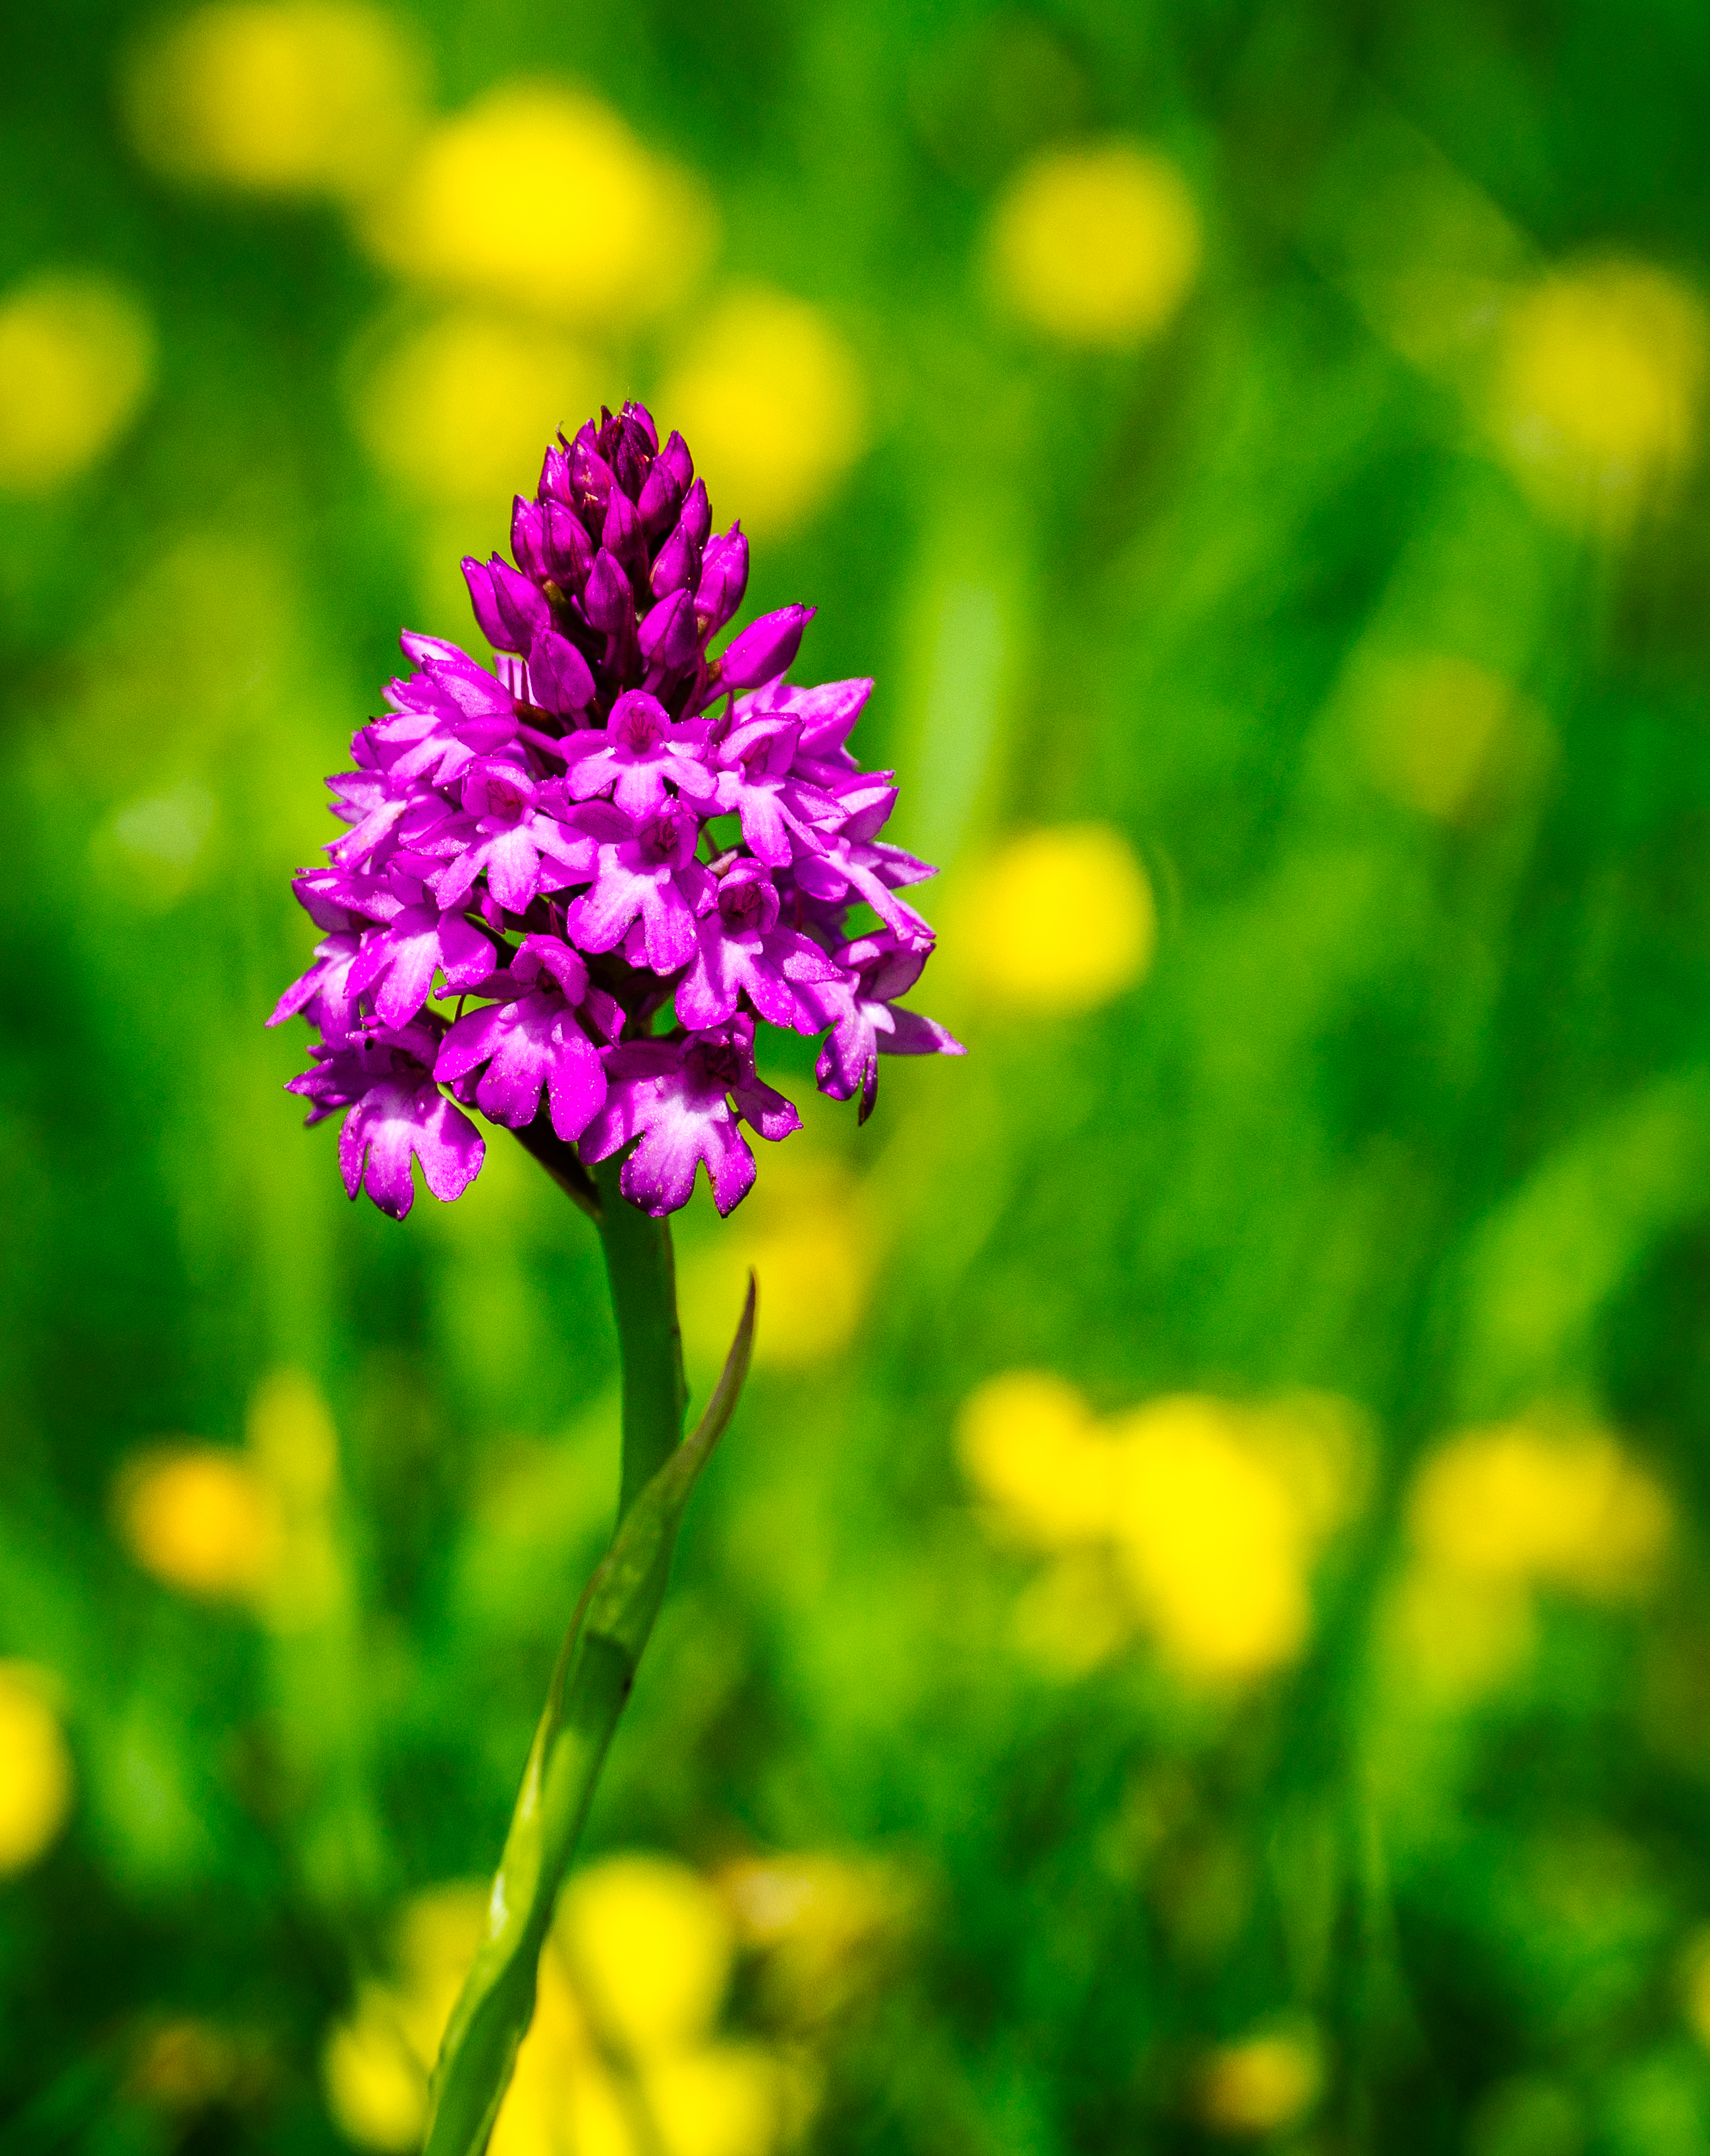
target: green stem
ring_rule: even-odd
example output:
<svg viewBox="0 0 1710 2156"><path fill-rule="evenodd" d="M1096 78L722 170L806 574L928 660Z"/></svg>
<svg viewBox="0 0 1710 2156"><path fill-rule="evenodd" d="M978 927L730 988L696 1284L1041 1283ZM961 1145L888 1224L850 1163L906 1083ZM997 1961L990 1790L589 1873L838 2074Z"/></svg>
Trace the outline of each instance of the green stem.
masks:
<svg viewBox="0 0 1710 2156"><path fill-rule="evenodd" d="M484 2156L534 2010L538 1960L552 1921L558 1891L589 1812L598 1778L665 1591L678 1523L696 1477L733 1414L749 1364L755 1314L754 1281L720 1381L691 1436L681 1435L686 1403L668 1229L622 1198L614 1163L597 1171L600 1222L623 1358L622 1461L619 1520L611 1548L584 1591L555 1666L489 1899L487 1931L448 2026L433 2076L425 2156ZM543 1163L581 1204L569 1165L549 1158Z"/></svg>
<svg viewBox="0 0 1710 2156"><path fill-rule="evenodd" d="M648 1216L622 1196L619 1185L619 1162L615 1157L593 1168L601 1202L599 1224L619 1339L622 1368L622 1463L618 1516L620 1520L681 1442L687 1399L676 1301L673 1260L668 1222Z"/></svg>

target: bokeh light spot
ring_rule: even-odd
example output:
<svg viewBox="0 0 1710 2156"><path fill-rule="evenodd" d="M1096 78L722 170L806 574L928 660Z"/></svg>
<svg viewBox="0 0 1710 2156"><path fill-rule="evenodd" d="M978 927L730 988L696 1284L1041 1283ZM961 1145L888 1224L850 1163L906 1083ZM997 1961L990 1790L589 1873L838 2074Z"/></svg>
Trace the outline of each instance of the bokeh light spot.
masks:
<svg viewBox="0 0 1710 2156"><path fill-rule="evenodd" d="M634 1855L612 1858L576 1876L566 1892L560 1912L561 1934L571 1965L600 2011L638 2056L668 2051L705 2033L716 2015L729 1974L733 1943L730 1916L715 1892L690 1870L662 1857Z"/></svg>
<svg viewBox="0 0 1710 2156"><path fill-rule="evenodd" d="M1218 1686L1257 1677L1295 1659L1310 1632L1309 1570L1324 1537L1360 1508L1369 1476L1370 1431L1350 1404L1316 1394L1250 1408L1203 1396L1168 1396L1097 1424L1076 1391L1049 1373L1016 1371L987 1382L965 1402L958 1422L958 1447L967 1478L992 1507L992 1524L1062 1556L1026 1590L1016 1610L1016 1640L1029 1658L1067 1676L1097 1665L1139 1629L1149 1632L1164 1659L1189 1681Z"/></svg>
<svg viewBox="0 0 1710 2156"><path fill-rule="evenodd" d="M1071 1385L1047 1372L1015 1371L996 1377L980 1387L964 1404L958 1419L957 1444L964 1470L976 1489L1027 1537L1047 1548L1072 1545L1108 1531L1116 1498L1115 1460L1112 1448L1098 1436L1088 1405Z"/></svg>
<svg viewBox="0 0 1710 2156"><path fill-rule="evenodd" d="M1107 826L1087 824L1040 830L1014 839L977 873L960 896L955 941L958 957L992 996L1015 1007L1066 1014L1095 1009L1144 978L1151 964L1157 938L1156 912L1149 881L1124 838Z"/></svg>
<svg viewBox="0 0 1710 2156"><path fill-rule="evenodd" d="M810 2028L837 2014L861 1988L875 1968L875 1954L907 1924L911 1902L907 1883L888 1864L869 1857L849 1857L820 1852L788 1853L740 1861L721 1873L715 1882L733 1914L741 1945L764 1956L761 1987L770 2012L779 2020Z"/></svg>
<svg viewBox="0 0 1710 2156"><path fill-rule="evenodd" d="M1603 1431L1512 1424L1470 1430L1441 1445L1421 1469L1410 1496L1409 1525L1415 1544L1428 1559L1472 1578L1531 1582L1566 1589L1597 1600L1618 1600L1648 1589L1669 1546L1673 1529L1673 1508L1662 1488Z"/></svg>
<svg viewBox="0 0 1710 2156"><path fill-rule="evenodd" d="M136 298L105 278L67 274L44 275L16 289L0 303L0 491L28 494L48 491L86 470L113 444L136 414L151 386L155 343L147 316Z"/></svg>
<svg viewBox="0 0 1710 2156"><path fill-rule="evenodd" d="M33 1864L57 1840L70 1812L74 1793L73 1764L58 1715L49 1700L50 1683L44 1673L17 1661L0 1661L0 1876L13 1875Z"/></svg>
<svg viewBox="0 0 1710 2156"><path fill-rule="evenodd" d="M1618 531L1689 466L1697 452L1710 341L1710 314L1700 295L1664 272L1641 264L1615 261L1552 275L1514 303L1504 327L1498 376L1498 429L1519 475L1544 506L1573 522Z"/></svg>
<svg viewBox="0 0 1710 2156"><path fill-rule="evenodd" d="M745 527L759 532L778 532L797 523L820 506L865 446L865 397L859 367L844 340L817 310L786 295L754 290L730 297L697 331L692 351L668 375L659 397L661 423L678 429L690 444L716 508L740 512Z"/></svg>
<svg viewBox="0 0 1710 2156"><path fill-rule="evenodd" d="M213 1599L249 1599L266 1584L278 1558L282 1526L272 1493L248 1461L235 1452L209 1445L159 1451L133 1460L122 1471L115 1489L115 1511L122 1538L137 1563L164 1584L191 1594Z"/></svg>
<svg viewBox="0 0 1710 2156"><path fill-rule="evenodd" d="M784 2116L785 2088L778 2060L759 2047L722 2045L683 2051L659 2061L648 2076L647 2099L669 2156L757 2156L776 2143Z"/></svg>
<svg viewBox="0 0 1710 2156"><path fill-rule="evenodd" d="M1258 2138L1296 2123L1313 2107L1323 2077L1317 2046L1302 2036L1278 2034L1256 2036L1216 2049L1203 2063L1198 2081L1198 2108L1204 2123L1215 2132L1231 2138Z"/></svg>
<svg viewBox="0 0 1710 2156"><path fill-rule="evenodd" d="M1310 1623L1304 1526L1281 1478L1242 1441L1238 1424L1217 1402L1185 1396L1149 1404L1119 1422L1123 1485L1118 1547L1141 1607L1147 1611L1165 1653L1186 1670L1211 1677L1254 1676L1293 1661L1305 1641Z"/></svg>
<svg viewBox="0 0 1710 2156"><path fill-rule="evenodd" d="M694 288L716 247L717 219L699 183L648 153L621 118L594 99L549 85L504 85L435 128L364 228L378 259L400 274L607 330L669 310Z"/></svg>
<svg viewBox="0 0 1710 2156"><path fill-rule="evenodd" d="M998 206L992 232L992 266L999 290L1014 311L1038 330L1071 344L1122 348L1137 343L1160 330L1178 311L1196 275L1201 256L1201 220L1193 198L1177 168L1167 160L1129 143L1056 151L1037 157L1016 177Z"/></svg>
<svg viewBox="0 0 1710 2156"><path fill-rule="evenodd" d="M312 0L310 4L247 4L206 6L145 41L134 54L120 88L133 142L146 164L169 177L270 193L361 195L386 175L419 127L424 70L417 34L406 21L372 8Z"/></svg>

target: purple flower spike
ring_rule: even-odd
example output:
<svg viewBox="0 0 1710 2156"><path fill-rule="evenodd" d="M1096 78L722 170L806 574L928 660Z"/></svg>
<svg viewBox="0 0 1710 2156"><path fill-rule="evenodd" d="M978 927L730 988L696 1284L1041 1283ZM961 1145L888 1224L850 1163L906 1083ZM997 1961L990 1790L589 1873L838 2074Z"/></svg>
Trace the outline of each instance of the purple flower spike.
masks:
<svg viewBox="0 0 1710 2156"><path fill-rule="evenodd" d="M571 593L580 593L586 584L595 558L596 547L582 524L568 503L551 499L544 502L541 550L545 575Z"/></svg>
<svg viewBox="0 0 1710 2156"><path fill-rule="evenodd" d="M837 801L795 775L798 729L786 719L762 716L734 730L718 747L718 810L740 815L744 836L757 859L774 867L787 866L796 854L819 850L822 843L813 826L834 823L837 815Z"/></svg>
<svg viewBox="0 0 1710 2156"><path fill-rule="evenodd" d="M639 511L627 493L618 490L612 495L601 533L601 546L625 572L633 590L638 597L648 588L648 563L646 538Z"/></svg>
<svg viewBox="0 0 1710 2156"><path fill-rule="evenodd" d="M266 1024L273 1027L297 1014L305 1014L328 1036L339 1036L350 1031L356 1022L357 991L350 988L349 976L361 949L361 936L341 931L323 939L315 947L315 963L283 993Z"/></svg>
<svg viewBox="0 0 1710 2156"><path fill-rule="evenodd" d="M960 1053L943 1027L899 1005L932 949L931 929L898 895L933 872L882 837L897 794L893 773L863 770L849 742L873 685L864 680L798 688L786 679L812 609L791 605L751 624L714 660L708 647L735 615L748 587L749 545L738 522L719 535L686 444L632 403L561 435L545 454L536 493L512 505L512 561L463 562L477 624L496 656L485 665L442 639L404 633L405 672L385 687L386 709L354 734L351 767L329 781L340 832L293 886L320 934L312 963L280 998L270 1023L300 1014L319 1037L310 1068L289 1082L315 1120L341 1111L340 1160L347 1186L400 1219L410 1209L415 1161L436 1195L454 1198L480 1167L483 1144L464 1108L520 1129L546 1113L558 1137L590 1163L627 1149L620 1182L628 1199L660 1214L683 1204L704 1163L721 1211L738 1203L755 1176L743 1123L775 1141L798 1127L796 1111L756 1075L755 1023L829 1036L817 1065L822 1091L873 1106L879 1054ZM863 936L856 907L872 907L882 927Z"/></svg>
<svg viewBox="0 0 1710 2156"><path fill-rule="evenodd" d="M591 625L610 636L616 636L633 622L633 596L626 574L610 552L602 547L596 557L585 588L583 606Z"/></svg>
<svg viewBox="0 0 1710 2156"><path fill-rule="evenodd" d="M712 518L709 501L704 481L696 479L685 495L678 527L691 539L698 550L705 550L711 530ZM746 543L743 542L743 559L746 561Z"/></svg>
<svg viewBox="0 0 1710 2156"><path fill-rule="evenodd" d="M410 1165L412 1156L420 1161L427 1186L436 1198L448 1203L458 1198L479 1171L484 1158L484 1142L468 1117L428 1080L412 1086L392 1079L369 1092L348 1114L340 1135L340 1163L347 1193L353 1199L361 1187L381 1211L401 1221L410 1211L414 1195Z"/></svg>
<svg viewBox="0 0 1710 2156"><path fill-rule="evenodd" d="M653 607L642 623L639 633L640 649L651 670L668 675L682 671L694 661L700 642L694 602L688 591L678 591Z"/></svg>
<svg viewBox="0 0 1710 2156"><path fill-rule="evenodd" d="M653 559L650 585L655 595L662 598L679 592L693 593L702 572L700 548L683 525L679 524Z"/></svg>
<svg viewBox="0 0 1710 2156"><path fill-rule="evenodd" d="M637 509L649 538L658 538L674 524L692 475L692 465L680 434L673 434L652 467L637 498Z"/></svg>

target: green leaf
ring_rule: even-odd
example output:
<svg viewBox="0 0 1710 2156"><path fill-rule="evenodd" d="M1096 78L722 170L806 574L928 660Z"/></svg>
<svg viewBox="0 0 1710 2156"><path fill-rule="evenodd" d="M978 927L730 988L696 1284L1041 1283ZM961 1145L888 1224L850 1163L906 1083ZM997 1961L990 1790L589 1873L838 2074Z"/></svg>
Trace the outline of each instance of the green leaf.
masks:
<svg viewBox="0 0 1710 2156"><path fill-rule="evenodd" d="M489 1904L488 1930L447 2028L436 2070L425 2156L483 2156L534 2010L537 1968L561 1881L587 1815L602 1766L664 1594L680 1521L695 1481L734 1413L750 1363L757 1288L751 1273L744 1311L720 1379L697 1426L648 1483L622 1521L610 1549L586 1587L559 1657L528 1761Z"/></svg>

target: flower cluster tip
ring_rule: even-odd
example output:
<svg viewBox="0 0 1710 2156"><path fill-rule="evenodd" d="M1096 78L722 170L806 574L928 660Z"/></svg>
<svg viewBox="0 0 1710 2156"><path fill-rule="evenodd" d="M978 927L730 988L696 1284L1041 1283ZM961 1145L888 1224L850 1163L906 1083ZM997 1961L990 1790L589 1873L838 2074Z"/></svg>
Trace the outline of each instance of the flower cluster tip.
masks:
<svg viewBox="0 0 1710 2156"><path fill-rule="evenodd" d="M587 1164L622 1152L622 1194L656 1216L683 1205L704 1164L721 1214L740 1202L756 1177L743 1126L774 1142L800 1126L796 1109L755 1071L755 1022L826 1038L816 1070L821 1091L873 1109L879 1054L962 1053L944 1027L898 1004L932 952L933 932L899 894L934 871L880 836L897 794L892 773L863 771L847 742L873 685L863 679L798 688L786 679L813 609L791 605L755 620L714 654L747 588L749 546L739 524L715 534L707 493L678 434L661 444L649 413L632 403L547 449L537 495L515 501L511 555L463 563L478 624L497 657L489 669L448 641L406 631L400 643L412 670L387 685L387 711L356 732L351 769L328 781L344 831L293 888L323 934L310 969L282 996L269 1024L303 1014L318 1034L312 1066L288 1082L316 1121L343 1110L339 1156L346 1188L401 1219L412 1204L412 1158L435 1196L455 1199L480 1171L484 1142L467 1110L518 1131L541 1120ZM859 931L850 915L864 906L878 926Z"/></svg>

